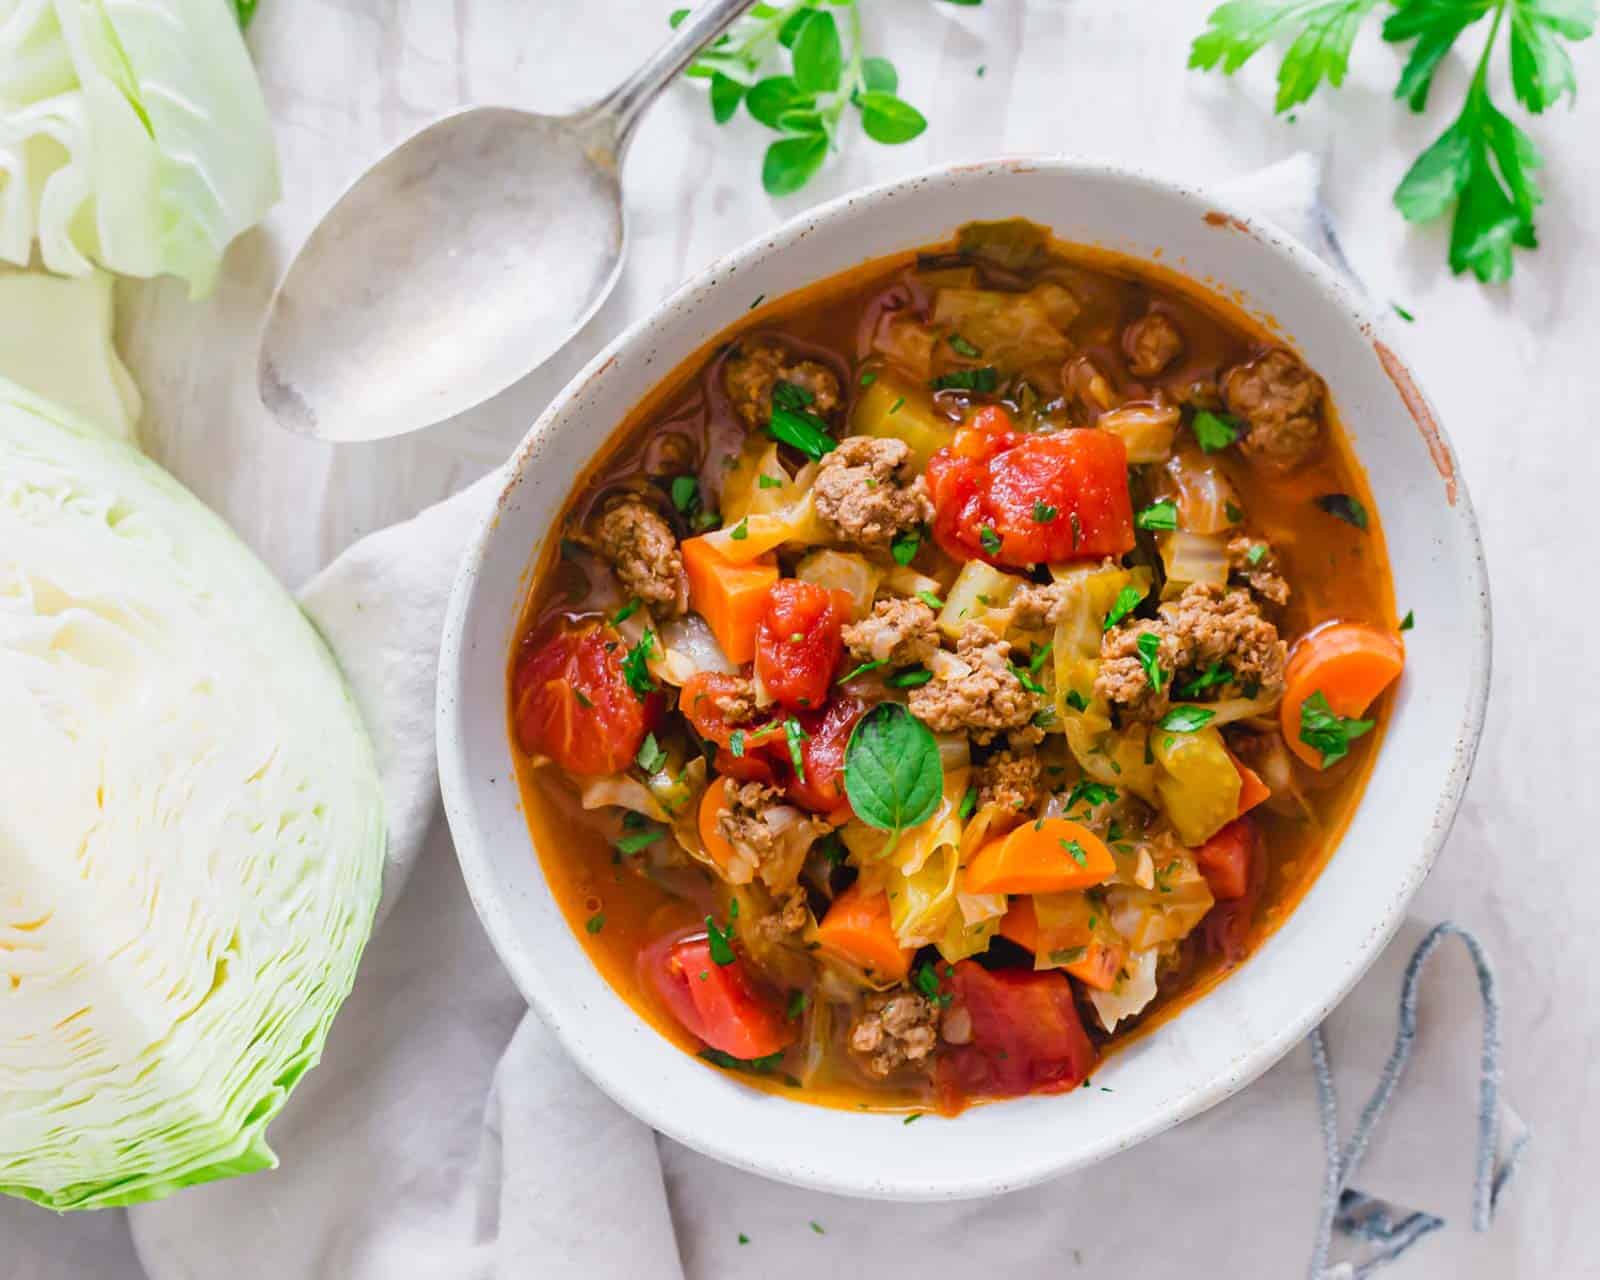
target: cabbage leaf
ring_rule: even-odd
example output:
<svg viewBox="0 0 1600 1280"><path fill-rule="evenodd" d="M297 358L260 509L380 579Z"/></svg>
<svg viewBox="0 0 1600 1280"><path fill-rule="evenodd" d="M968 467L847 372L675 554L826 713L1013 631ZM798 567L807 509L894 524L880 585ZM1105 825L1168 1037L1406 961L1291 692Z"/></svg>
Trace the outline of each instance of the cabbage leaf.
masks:
<svg viewBox="0 0 1600 1280"><path fill-rule="evenodd" d="M211 292L226 245L260 219L280 194L278 170L266 106L234 14L222 0L0 0L0 259L27 267L36 241L43 267L60 274L85 275L95 266L136 278L169 274L186 280L193 297Z"/></svg>
<svg viewBox="0 0 1600 1280"><path fill-rule="evenodd" d="M263 1133L301 1076L319 1060L332 1016L348 993L379 901L385 847L381 789L371 748L332 655L289 596L217 518L154 463L9 382L0 380L0 880L0 1190L60 1210L153 1200L188 1185L276 1165Z"/></svg>

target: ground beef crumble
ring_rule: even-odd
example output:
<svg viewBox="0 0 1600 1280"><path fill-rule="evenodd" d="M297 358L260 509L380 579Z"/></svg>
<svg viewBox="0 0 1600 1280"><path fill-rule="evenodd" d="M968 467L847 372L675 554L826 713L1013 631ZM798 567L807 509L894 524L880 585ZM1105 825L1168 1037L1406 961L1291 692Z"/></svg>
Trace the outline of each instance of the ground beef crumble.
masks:
<svg viewBox="0 0 1600 1280"><path fill-rule="evenodd" d="M868 1075L881 1080L907 1065L926 1062L937 1043L941 1010L933 1000L903 986L867 997L861 1012L853 1019L848 1032L849 1047L857 1062Z"/></svg>
<svg viewBox="0 0 1600 1280"><path fill-rule="evenodd" d="M809 920L809 912L805 892L797 885L774 902L773 910L756 921L756 929L769 941L780 942L791 939L805 928Z"/></svg>
<svg viewBox="0 0 1600 1280"><path fill-rule="evenodd" d="M612 503L599 515L586 542L612 566L624 592L667 617L683 614L688 606L688 585L679 548L667 520L640 498L630 495Z"/></svg>
<svg viewBox="0 0 1600 1280"><path fill-rule="evenodd" d="M1182 334L1169 316L1162 312L1152 311L1127 326L1122 335L1122 345L1131 372L1138 378L1150 378L1158 376L1182 353L1184 345Z"/></svg>
<svg viewBox="0 0 1600 1280"><path fill-rule="evenodd" d="M1008 811L1031 811L1037 806L1041 793L1042 764L1034 754L1002 750L977 769L978 807L994 804Z"/></svg>
<svg viewBox="0 0 1600 1280"><path fill-rule="evenodd" d="M941 647L933 609L920 600L908 598L886 598L876 602L868 616L843 628L843 642L856 662L881 662L891 666L904 666L924 663Z"/></svg>
<svg viewBox="0 0 1600 1280"><path fill-rule="evenodd" d="M912 471L910 446L898 439L858 436L846 438L822 459L813 490L817 513L840 541L869 549L885 550L896 537L932 519L932 507L923 478Z"/></svg>
<svg viewBox="0 0 1600 1280"><path fill-rule="evenodd" d="M1241 533L1233 536L1226 545L1230 569L1230 580L1247 585L1261 600L1280 607L1287 604L1290 594L1289 584L1282 573L1280 563L1270 544L1263 540Z"/></svg>
<svg viewBox="0 0 1600 1280"><path fill-rule="evenodd" d="M1040 697L1024 688L1010 665L1011 644L995 638L992 632L978 623L967 623L957 642L956 655L968 669L964 674L938 675L926 684L909 691L909 711L936 732L968 732L979 745L991 742L998 733L1011 731L1013 744L1037 742L1043 735L1031 722L1043 705Z"/></svg>
<svg viewBox="0 0 1600 1280"><path fill-rule="evenodd" d="M1095 692L1128 719L1157 720L1171 705L1174 688L1220 664L1229 675L1226 683L1209 687L1200 699L1255 693L1270 699L1282 695L1286 648L1273 624L1262 617L1258 606L1246 591L1194 583L1178 599L1162 605L1155 620L1137 619L1125 621L1104 635ZM1158 637L1156 660L1164 677L1159 692L1151 687L1138 647L1139 637L1149 634Z"/></svg>
<svg viewBox="0 0 1600 1280"><path fill-rule="evenodd" d="M723 371L723 385L736 413L751 428L763 428L771 416L773 387L780 381L788 382L811 396L810 411L825 417L838 408L840 403L838 378L824 364L809 360L794 360L780 344L769 338L743 343L726 361Z"/></svg>
<svg viewBox="0 0 1600 1280"><path fill-rule="evenodd" d="M717 830L733 848L735 856L731 864L723 869L724 877L732 884L747 884L757 877L776 893L794 889L804 855L803 840L782 840L765 819L769 808L785 803L782 793L776 788L753 782L741 784L730 778L725 780L729 804L718 817ZM803 834L814 839L830 831L831 827L821 819L805 818L806 829Z"/></svg>
<svg viewBox="0 0 1600 1280"><path fill-rule="evenodd" d="M1288 472L1314 453L1322 438L1325 383L1290 351L1275 349L1254 360L1230 369L1224 377L1222 392L1227 409L1241 420L1247 429L1239 444L1245 455L1273 472Z"/></svg>

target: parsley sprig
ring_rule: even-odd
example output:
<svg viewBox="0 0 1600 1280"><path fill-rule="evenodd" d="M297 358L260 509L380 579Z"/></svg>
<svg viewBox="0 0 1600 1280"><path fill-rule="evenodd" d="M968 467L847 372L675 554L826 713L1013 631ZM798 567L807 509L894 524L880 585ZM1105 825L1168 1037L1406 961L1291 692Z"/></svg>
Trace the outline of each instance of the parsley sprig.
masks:
<svg viewBox="0 0 1600 1280"><path fill-rule="evenodd" d="M1488 31L1457 117L1411 166L1394 193L1394 202L1408 222L1429 222L1454 209L1448 260L1455 274L1470 270L1484 283L1500 283L1512 277L1514 249L1538 246L1534 216L1543 196L1533 172L1543 163L1534 141L1493 103L1487 82L1493 54L1504 32L1514 98L1535 115L1576 94L1576 74L1566 45L1590 38L1596 26L1596 0L1397 0L1381 26L1384 41L1411 46L1394 94L1416 112L1424 111L1436 70L1467 30L1488 18ZM1324 81L1337 88L1344 81L1355 37L1379 0L1228 0L1210 13L1207 27L1191 45L1189 67L1234 73L1276 35L1294 35L1278 71L1275 109L1282 113L1309 99Z"/></svg>
<svg viewBox="0 0 1600 1280"><path fill-rule="evenodd" d="M843 121L852 108L858 113L863 132L879 144L902 144L920 135L927 126L921 112L898 96L898 73L889 59L864 55L858 0L793 0L783 4L757 3L687 69L688 76L710 81L710 108L718 125L732 120L742 102L752 119L782 135L766 150L762 170L763 187L772 195L792 194L811 180L837 145ZM689 12L681 9L671 15L675 27ZM788 68L780 67L787 54Z"/></svg>

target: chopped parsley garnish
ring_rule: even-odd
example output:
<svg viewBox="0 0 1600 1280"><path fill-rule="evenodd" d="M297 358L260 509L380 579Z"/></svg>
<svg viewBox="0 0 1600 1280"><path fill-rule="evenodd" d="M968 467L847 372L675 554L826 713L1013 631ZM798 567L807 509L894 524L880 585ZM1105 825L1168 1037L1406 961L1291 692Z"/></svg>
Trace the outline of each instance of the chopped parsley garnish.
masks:
<svg viewBox="0 0 1600 1280"><path fill-rule="evenodd" d="M745 540L749 537L748 522L747 516L739 522L730 532L730 536L733 540L740 541Z"/></svg>
<svg viewBox="0 0 1600 1280"><path fill-rule="evenodd" d="M1326 513L1346 522L1356 528L1363 531L1367 530L1369 523L1368 513L1363 505L1352 496L1342 493L1330 493L1321 495L1314 499L1315 505Z"/></svg>
<svg viewBox="0 0 1600 1280"><path fill-rule="evenodd" d="M1032 676L1027 668L1013 663L1010 669L1020 685L1027 691L1031 693L1043 695L1046 691L1042 685Z"/></svg>
<svg viewBox="0 0 1600 1280"><path fill-rule="evenodd" d="M1152 692L1159 693L1163 685L1163 673L1158 660L1160 645L1160 637L1156 632L1148 631L1140 634L1136 641L1137 656L1148 680Z"/></svg>
<svg viewBox="0 0 1600 1280"><path fill-rule="evenodd" d="M630 648L621 665L626 684L641 698L656 690L657 686L649 672L648 661L654 649L655 639L653 631L646 629L638 642Z"/></svg>
<svg viewBox="0 0 1600 1280"><path fill-rule="evenodd" d="M814 399L812 393L790 382L780 381L775 383L772 392L772 410L767 428L770 435L782 443L790 445L814 460L819 460L838 445L828 431L825 421L807 408Z"/></svg>
<svg viewBox="0 0 1600 1280"><path fill-rule="evenodd" d="M699 1051L698 1056L724 1069L740 1071L756 1074L770 1074L780 1063L783 1055L781 1050L762 1057L751 1059L741 1059L717 1049L707 1048Z"/></svg>
<svg viewBox="0 0 1600 1280"><path fill-rule="evenodd" d="M1033 505L1032 516L1035 523L1046 524L1053 522L1059 514L1057 507L1035 500Z"/></svg>
<svg viewBox="0 0 1600 1280"><path fill-rule="evenodd" d="M774 406L795 412L806 411L815 401L815 394L800 384L782 380L775 382L771 394L771 401Z"/></svg>
<svg viewBox="0 0 1600 1280"><path fill-rule="evenodd" d="M698 532L704 532L718 527L721 522L720 513L703 509L695 513L691 521L692 527Z"/></svg>
<svg viewBox="0 0 1600 1280"><path fill-rule="evenodd" d="M1082 713L1088 711L1088 701L1076 690L1068 690L1065 696L1065 702L1072 710Z"/></svg>
<svg viewBox="0 0 1600 1280"><path fill-rule="evenodd" d="M888 411L888 415L894 415L903 407L906 402L906 398L902 395L896 399Z"/></svg>
<svg viewBox="0 0 1600 1280"><path fill-rule="evenodd" d="M1162 499L1151 504L1137 513L1135 521L1138 528L1155 531L1172 531L1177 529L1178 525L1176 504L1170 499Z"/></svg>
<svg viewBox="0 0 1600 1280"><path fill-rule="evenodd" d="M998 370L991 365L978 368L954 371L934 378L929 385L934 391L953 390L962 390L985 394L993 393L999 387L1000 379Z"/></svg>
<svg viewBox="0 0 1600 1280"><path fill-rule="evenodd" d="M573 687L573 692L575 698L581 707L588 709L593 708L593 702L584 692L581 688Z"/></svg>
<svg viewBox="0 0 1600 1280"><path fill-rule="evenodd" d="M1320 753L1323 767L1328 767L1342 759L1348 754L1351 742L1371 731L1376 721L1355 719L1339 716L1333 712L1324 695L1319 689L1302 703L1300 717L1300 740Z"/></svg>
<svg viewBox="0 0 1600 1280"><path fill-rule="evenodd" d="M1252 567L1259 566L1266 557L1269 549L1267 544L1258 542L1253 544L1245 554L1245 562Z"/></svg>
<svg viewBox="0 0 1600 1280"><path fill-rule="evenodd" d="M939 610L943 609L945 603L935 594L929 590L922 590L917 593L917 598L927 605L930 609Z"/></svg>
<svg viewBox="0 0 1600 1280"><path fill-rule="evenodd" d="M915 985L922 994L942 1006L950 1004L953 998L953 994L940 992L939 978L935 967L929 963L924 963L915 972L913 976Z"/></svg>
<svg viewBox="0 0 1600 1280"><path fill-rule="evenodd" d="M859 380L859 385L863 388L870 387L877 379L877 373L870 371L866 371L861 374Z"/></svg>
<svg viewBox="0 0 1600 1280"><path fill-rule="evenodd" d="M1226 685L1232 678L1231 670L1219 662L1213 664L1200 675L1186 682L1174 686L1174 691L1177 696L1184 698L1192 698L1209 689Z"/></svg>
<svg viewBox="0 0 1600 1280"><path fill-rule="evenodd" d="M1087 779L1080 779L1070 790L1065 808L1069 812L1080 803L1092 807L1113 803L1118 799L1119 792L1114 787Z"/></svg>
<svg viewBox="0 0 1600 1280"><path fill-rule="evenodd" d="M660 771L667 762L667 754L660 746L653 732L647 733L636 755L636 761L645 774L654 774Z"/></svg>
<svg viewBox="0 0 1600 1280"><path fill-rule="evenodd" d="M915 557L920 547L921 537L917 531L909 531L896 537L891 544L890 550L895 562L903 567L908 566Z"/></svg>
<svg viewBox="0 0 1600 1280"><path fill-rule="evenodd" d="M1040 670L1051 654L1053 645L1048 643L1035 651L1030 657L1028 665L1030 671L1036 673Z"/></svg>
<svg viewBox="0 0 1600 1280"><path fill-rule="evenodd" d="M906 669L895 673L886 678L886 682L889 686L897 688L910 688L919 687L928 683L932 678L932 672L921 666Z"/></svg>
<svg viewBox="0 0 1600 1280"><path fill-rule="evenodd" d="M985 525L979 528L979 540L985 552L990 555L997 555L1002 547L1002 540L992 525Z"/></svg>
<svg viewBox="0 0 1600 1280"><path fill-rule="evenodd" d="M613 624L619 625L638 611L642 604L639 598L633 597L613 615L612 620Z"/></svg>
<svg viewBox="0 0 1600 1280"><path fill-rule="evenodd" d="M1121 589L1105 619L1103 626L1103 631L1109 631L1131 613L1144 600L1145 592L1135 586L1129 585Z"/></svg>
<svg viewBox="0 0 1600 1280"><path fill-rule="evenodd" d="M605 917L603 912L597 912L586 920L585 925L586 932L594 936L603 930L605 923Z"/></svg>
<svg viewBox="0 0 1600 1280"><path fill-rule="evenodd" d="M843 865L847 860L848 852L841 839L836 832L831 832L819 840L814 847L820 853L834 866Z"/></svg>
<svg viewBox="0 0 1600 1280"><path fill-rule="evenodd" d="M670 489L672 501L678 511L686 514L692 511L699 502L699 489L697 477L691 475L679 475L672 479Z"/></svg>
<svg viewBox="0 0 1600 1280"><path fill-rule="evenodd" d="M806 993L800 990L792 990L789 996L786 1008L786 1017L788 1021L796 1021L804 1014L809 1004L809 999Z"/></svg>
<svg viewBox="0 0 1600 1280"><path fill-rule="evenodd" d="M958 816L964 820L971 817L976 808L979 794L977 786L969 786L963 797L958 810Z"/></svg>
<svg viewBox="0 0 1600 1280"><path fill-rule="evenodd" d="M730 753L736 758L741 758L745 755L746 743L746 732L742 729L734 729L730 735Z"/></svg>
<svg viewBox="0 0 1600 1280"><path fill-rule="evenodd" d="M819 1223L812 1219L809 1224L812 1230L816 1234L821 1235L825 1235L825 1230Z"/></svg>
<svg viewBox="0 0 1600 1280"><path fill-rule="evenodd" d="M981 357L981 351L959 334L951 334L947 340L952 349L961 356L974 359Z"/></svg>
<svg viewBox="0 0 1600 1280"><path fill-rule="evenodd" d="M724 930L718 927L713 917L708 914L705 918L709 948L712 960L719 966L726 966L734 963L735 955L732 947L733 933L731 928Z"/></svg>
<svg viewBox="0 0 1600 1280"><path fill-rule="evenodd" d="M1244 516L1243 510L1230 500L1225 500L1224 507L1224 512L1226 517L1229 522L1235 524L1239 523L1243 520Z"/></svg>
<svg viewBox="0 0 1600 1280"><path fill-rule="evenodd" d="M758 488L765 490L781 488L785 484L784 480L763 473L758 476Z"/></svg>
<svg viewBox="0 0 1600 1280"><path fill-rule="evenodd" d="M748 1235L742 1232L739 1232L737 1238L738 1245L746 1245L750 1243L750 1239Z"/></svg>
<svg viewBox="0 0 1600 1280"><path fill-rule="evenodd" d="M1238 438L1241 428L1238 420L1230 415L1201 410L1194 415L1192 430L1196 440L1205 453L1219 452L1231 446Z"/></svg>
<svg viewBox="0 0 1600 1280"><path fill-rule="evenodd" d="M924 1113L918 1112L914 1112L905 1116L902 1122L905 1125L909 1125L921 1118Z"/></svg>
<svg viewBox="0 0 1600 1280"><path fill-rule="evenodd" d="M1049 953L1049 958L1052 964L1065 966L1077 963L1083 960L1087 954L1087 947L1082 946L1063 950L1054 950Z"/></svg>
<svg viewBox="0 0 1600 1280"><path fill-rule="evenodd" d="M803 784L807 781L803 753L803 744L810 736L793 716L784 720L784 730L792 765L798 780Z"/></svg>
<svg viewBox="0 0 1600 1280"><path fill-rule="evenodd" d="M624 855L632 856L642 851L662 837L665 833L661 828L649 827L623 836L615 842L615 848Z"/></svg>
<svg viewBox="0 0 1600 1280"><path fill-rule="evenodd" d="M1402 633L1407 632L1413 629L1415 625L1414 611L1409 610L1398 626L1398 631Z"/></svg>
<svg viewBox="0 0 1600 1280"><path fill-rule="evenodd" d="M1158 728L1175 732L1195 732L1209 724L1215 717L1215 712L1209 709L1196 706L1183 705L1172 707L1158 722Z"/></svg>
<svg viewBox="0 0 1600 1280"><path fill-rule="evenodd" d="M885 660L871 660L862 663L839 679L838 683L843 684L873 670L886 666Z"/></svg>
<svg viewBox="0 0 1600 1280"><path fill-rule="evenodd" d="M1086 852L1078 841L1062 839L1057 842L1079 867L1086 867L1088 859Z"/></svg>
<svg viewBox="0 0 1600 1280"><path fill-rule="evenodd" d="M1415 322L1415 316L1406 308L1396 302L1391 304L1393 310L1400 318L1409 323Z"/></svg>

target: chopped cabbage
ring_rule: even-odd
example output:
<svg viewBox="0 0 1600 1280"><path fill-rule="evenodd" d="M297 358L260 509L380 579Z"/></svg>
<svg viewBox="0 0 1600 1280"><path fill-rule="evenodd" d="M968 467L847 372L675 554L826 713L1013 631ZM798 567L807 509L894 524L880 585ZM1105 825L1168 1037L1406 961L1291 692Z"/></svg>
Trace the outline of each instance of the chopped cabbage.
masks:
<svg viewBox="0 0 1600 1280"><path fill-rule="evenodd" d="M1180 527L1194 534L1218 534L1226 531L1235 524L1229 509L1238 510L1237 494L1217 461L1209 457L1192 444L1185 444L1167 464L1166 471L1177 489L1176 499Z"/></svg>
<svg viewBox="0 0 1600 1280"><path fill-rule="evenodd" d="M903 440L910 448L912 463L917 471L923 470L934 453L954 440L956 424L936 411L925 388L904 381L885 372L859 393L851 417L851 429L854 434Z"/></svg>
<svg viewBox="0 0 1600 1280"><path fill-rule="evenodd" d="M1054 318L1059 317L1068 324L1076 314L1076 303L1062 286L1045 284L1023 294L979 289L941 289L937 293L932 320L971 344L982 354L974 359L1007 370L1019 370L1042 364L1059 365L1071 351L1071 345Z"/></svg>
<svg viewBox="0 0 1600 1280"><path fill-rule="evenodd" d="M279 175L265 103L231 7L215 0L0 0L0 258L26 267L36 240L44 267L66 275L86 275L95 266L137 278L170 274L186 280L194 297L211 291L227 244L260 219L279 196Z"/></svg>
<svg viewBox="0 0 1600 1280"><path fill-rule="evenodd" d="M1153 1001L1157 993L1156 973L1158 954L1154 948L1134 953L1125 963L1122 976L1110 991L1088 988L1088 996L1104 1029L1108 1032L1113 1032L1120 1021L1135 1016Z"/></svg>
<svg viewBox="0 0 1600 1280"><path fill-rule="evenodd" d="M1155 784L1161 806L1185 846L1200 846L1237 815L1242 781L1216 726L1210 725L1190 733L1157 729L1150 734L1150 748L1160 772Z"/></svg>
<svg viewBox="0 0 1600 1280"><path fill-rule="evenodd" d="M829 550L819 550L807 554L796 567L795 575L798 579L831 589L845 590L852 599L854 617L859 619L870 612L883 571L858 553Z"/></svg>
<svg viewBox="0 0 1600 1280"><path fill-rule="evenodd" d="M1004 572L982 561L969 559L962 567L945 598L945 603L937 618L940 629L949 637L956 638L970 621L981 623L1002 635L1010 619L1010 612L1005 608L1025 579Z"/></svg>
<svg viewBox="0 0 1600 1280"><path fill-rule="evenodd" d="M1226 549L1226 539L1221 535L1201 534L1178 530L1161 535L1160 548L1165 574L1162 596L1166 601L1181 596L1188 586L1198 584L1225 586L1229 577L1230 567Z"/></svg>
<svg viewBox="0 0 1600 1280"><path fill-rule="evenodd" d="M276 1165L263 1131L320 1053L333 1015L349 991L379 900L385 852L382 794L371 748L337 667L318 634L268 572L212 514L155 464L11 383L0 382L0 893L0 1190L59 1210L129 1204L160 1197L187 1185Z"/></svg>
<svg viewBox="0 0 1600 1280"><path fill-rule="evenodd" d="M1214 904L1213 894L1191 855L1171 842L1170 835L1148 847L1153 853L1154 873L1151 887L1114 884L1104 892L1114 928L1137 950L1181 941L1196 927Z"/></svg>
<svg viewBox="0 0 1600 1280"><path fill-rule="evenodd" d="M1148 464L1165 462L1170 457L1181 419L1181 410L1174 404L1130 403L1103 413L1097 423L1099 428L1116 435L1124 441L1129 464Z"/></svg>

